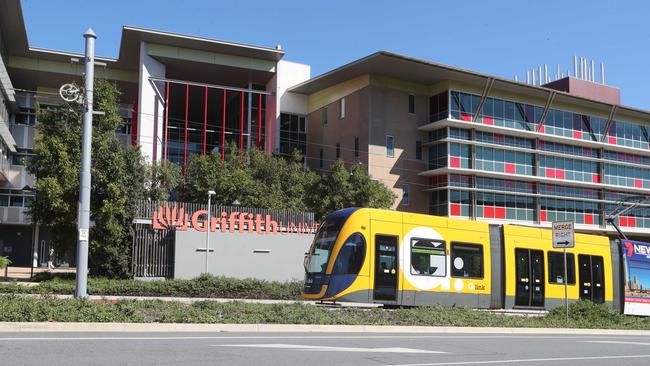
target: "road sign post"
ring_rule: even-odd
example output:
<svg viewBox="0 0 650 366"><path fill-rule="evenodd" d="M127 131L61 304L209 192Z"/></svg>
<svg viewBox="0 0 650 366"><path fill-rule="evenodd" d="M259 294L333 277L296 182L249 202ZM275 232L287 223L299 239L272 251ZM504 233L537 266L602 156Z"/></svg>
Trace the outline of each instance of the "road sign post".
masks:
<svg viewBox="0 0 650 366"><path fill-rule="evenodd" d="M574 235L574 221L557 221L552 223L552 232L553 248L563 248L564 266L564 274L563 281L565 289L565 308L566 322L568 322L569 315L568 314L568 274L566 249L575 247Z"/></svg>

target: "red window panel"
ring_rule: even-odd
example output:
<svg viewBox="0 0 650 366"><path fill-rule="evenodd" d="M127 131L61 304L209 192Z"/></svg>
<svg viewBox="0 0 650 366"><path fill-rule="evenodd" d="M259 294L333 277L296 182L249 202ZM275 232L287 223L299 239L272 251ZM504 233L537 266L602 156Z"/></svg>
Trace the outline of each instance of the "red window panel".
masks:
<svg viewBox="0 0 650 366"><path fill-rule="evenodd" d="M505 166L505 172L510 174L514 174L516 173L516 169L515 165L510 163L506 163Z"/></svg>
<svg viewBox="0 0 650 366"><path fill-rule="evenodd" d="M461 214L461 206L462 205L453 203L451 204L450 205L450 215L453 216L460 216Z"/></svg>
<svg viewBox="0 0 650 366"><path fill-rule="evenodd" d="M450 157L450 167L459 168L460 166L460 158L456 157Z"/></svg>
<svg viewBox="0 0 650 366"><path fill-rule="evenodd" d="M600 183L600 178L599 174L595 173L593 173L592 176L592 182L595 183Z"/></svg>
<svg viewBox="0 0 650 366"><path fill-rule="evenodd" d="M547 221L547 214L546 210L540 210L540 221Z"/></svg>
<svg viewBox="0 0 650 366"><path fill-rule="evenodd" d="M565 171L560 169L558 169L555 171L556 179L565 179Z"/></svg>
<svg viewBox="0 0 650 366"><path fill-rule="evenodd" d="M614 136L609 136L608 139L609 144L613 144L616 145L617 143L617 138Z"/></svg>
<svg viewBox="0 0 650 366"><path fill-rule="evenodd" d="M634 183L635 188L641 188L643 187L643 183L641 179L636 179L635 178Z"/></svg>
<svg viewBox="0 0 650 366"><path fill-rule="evenodd" d="M542 125L540 125L538 129L539 134L540 133L544 133L545 131L544 126Z"/></svg>
<svg viewBox="0 0 650 366"><path fill-rule="evenodd" d="M628 223L627 221L629 227L636 227L636 217L628 217Z"/></svg>
<svg viewBox="0 0 650 366"><path fill-rule="evenodd" d="M593 214L584 214L584 223L586 224L593 225Z"/></svg>
<svg viewBox="0 0 650 366"><path fill-rule="evenodd" d="M619 219L619 225L622 226L628 226L628 221L626 216L620 216Z"/></svg>
<svg viewBox="0 0 650 366"><path fill-rule="evenodd" d="M495 216L495 210L493 206L485 206L484 209L484 217L487 218L494 218Z"/></svg>
<svg viewBox="0 0 650 366"><path fill-rule="evenodd" d="M489 125L493 125L494 123L494 119L491 117L484 116L482 119L483 123Z"/></svg>
<svg viewBox="0 0 650 366"><path fill-rule="evenodd" d="M582 139L582 131L573 131L573 138L580 139Z"/></svg>
<svg viewBox="0 0 650 366"><path fill-rule="evenodd" d="M555 178L555 169L550 168L546 168L546 177L551 178Z"/></svg>
<svg viewBox="0 0 650 366"><path fill-rule="evenodd" d="M461 111L460 118L463 121L471 121L471 115L467 113L462 113Z"/></svg>
<svg viewBox="0 0 650 366"><path fill-rule="evenodd" d="M505 139L504 135L500 134L494 134L494 138L496 142L504 142L505 140Z"/></svg>
<svg viewBox="0 0 650 366"><path fill-rule="evenodd" d="M505 219L506 215L506 212L504 207L496 207L495 210L495 218L501 219Z"/></svg>

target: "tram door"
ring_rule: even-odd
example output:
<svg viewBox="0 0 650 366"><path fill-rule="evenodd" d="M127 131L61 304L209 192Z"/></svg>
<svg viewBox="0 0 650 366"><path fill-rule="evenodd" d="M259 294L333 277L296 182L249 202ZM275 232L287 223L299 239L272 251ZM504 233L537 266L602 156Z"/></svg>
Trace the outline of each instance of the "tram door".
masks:
<svg viewBox="0 0 650 366"><path fill-rule="evenodd" d="M603 259L601 256L579 255L578 258L579 263L580 299L589 300L595 303L604 303L604 276Z"/></svg>
<svg viewBox="0 0 650 366"><path fill-rule="evenodd" d="M527 249L515 249L516 267L515 273L516 277L515 302L516 306L544 307L544 264L543 251Z"/></svg>
<svg viewBox="0 0 650 366"><path fill-rule="evenodd" d="M375 235L375 265L374 288L374 300L397 301L398 281L398 237L386 235Z"/></svg>

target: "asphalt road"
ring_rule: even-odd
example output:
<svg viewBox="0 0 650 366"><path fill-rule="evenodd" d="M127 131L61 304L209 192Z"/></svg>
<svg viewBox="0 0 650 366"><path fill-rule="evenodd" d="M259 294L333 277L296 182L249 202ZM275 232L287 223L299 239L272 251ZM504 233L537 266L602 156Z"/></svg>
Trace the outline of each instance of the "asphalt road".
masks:
<svg viewBox="0 0 650 366"><path fill-rule="evenodd" d="M650 365L650 337L596 335L592 336L574 335L438 334L316 333L91 333L48 332L44 333L0 333L0 365L261 365L265 366L278 365L418 365L422 366L447 365L506 365L519 364L542 365Z"/></svg>

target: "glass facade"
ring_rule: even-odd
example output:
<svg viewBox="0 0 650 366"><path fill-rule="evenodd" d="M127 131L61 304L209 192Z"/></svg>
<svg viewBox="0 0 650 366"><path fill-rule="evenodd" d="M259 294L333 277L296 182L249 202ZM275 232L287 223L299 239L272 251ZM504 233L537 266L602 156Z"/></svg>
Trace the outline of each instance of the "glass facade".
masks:
<svg viewBox="0 0 650 366"><path fill-rule="evenodd" d="M544 108L540 105L536 105L490 97L486 97L481 111L478 110L481 98L479 95L457 91L449 91L449 118L462 121L475 121L483 124L528 131L534 131L546 134L580 140L598 142L604 141L609 144L648 150L650 146L649 127L641 123L618 120L612 120L607 130L608 117L583 114L549 107L544 123L540 123ZM435 121L443 119L439 118Z"/></svg>
<svg viewBox="0 0 650 366"><path fill-rule="evenodd" d="M280 154L287 156L293 155L294 150L298 150L302 156L306 156L306 143L307 139L305 117L300 115L285 113L280 113Z"/></svg>
<svg viewBox="0 0 650 366"><path fill-rule="evenodd" d="M517 151L492 148L486 147L476 146L476 156L475 169L485 171L502 173L524 175L532 176L534 171L534 159L533 154Z"/></svg>
<svg viewBox="0 0 650 366"><path fill-rule="evenodd" d="M649 127L644 124L616 119L608 121L607 113L597 115L581 113L555 108L549 108L543 121L544 106L490 97L482 99L480 95L452 90L430 97L430 123L450 119L453 126L430 124L434 129L428 131L429 170L439 170L429 177L429 214L474 219L499 220L538 224L547 224L553 221L571 220L580 225L605 227L607 215L617 207L623 199L644 194L649 199L616 220L621 228L650 228L650 154L632 149L650 150ZM552 275L558 284L565 279ZM461 175L452 169L466 169ZM632 148L628 151L620 151L621 147ZM460 126L457 122L474 122ZM588 144L583 142L598 142L602 145ZM502 127L502 131L495 131L493 127ZM478 124L493 126L480 128ZM554 264L552 273L558 270Z"/></svg>

